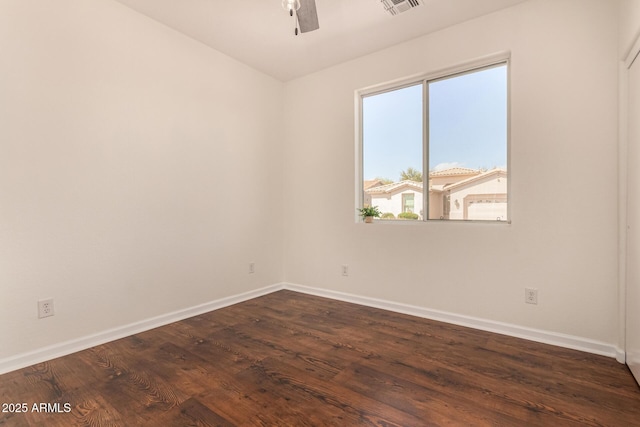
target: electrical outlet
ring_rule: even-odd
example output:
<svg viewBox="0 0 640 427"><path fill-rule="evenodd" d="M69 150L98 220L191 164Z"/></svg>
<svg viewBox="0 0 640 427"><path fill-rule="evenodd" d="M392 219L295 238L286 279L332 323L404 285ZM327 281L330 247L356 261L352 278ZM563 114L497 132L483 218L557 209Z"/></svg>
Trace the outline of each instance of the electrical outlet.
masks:
<svg viewBox="0 0 640 427"><path fill-rule="evenodd" d="M349 274L348 268L349 269L348 265L342 265L341 268L342 276L348 276Z"/></svg>
<svg viewBox="0 0 640 427"><path fill-rule="evenodd" d="M38 303L38 318L42 318L49 317L54 315L54 309L53 300L54 299L50 298L49 299L39 300Z"/></svg>
<svg viewBox="0 0 640 427"><path fill-rule="evenodd" d="M528 304L538 304L538 291L537 289L529 288L525 288L525 302Z"/></svg>
<svg viewBox="0 0 640 427"><path fill-rule="evenodd" d="M250 261L248 270L249 274L254 274L255 272L255 263Z"/></svg>

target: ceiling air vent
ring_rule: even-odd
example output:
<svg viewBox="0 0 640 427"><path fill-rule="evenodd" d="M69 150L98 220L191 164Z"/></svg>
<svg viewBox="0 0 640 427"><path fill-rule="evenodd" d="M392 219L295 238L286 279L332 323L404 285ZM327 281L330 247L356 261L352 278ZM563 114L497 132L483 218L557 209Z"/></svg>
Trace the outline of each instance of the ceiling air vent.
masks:
<svg viewBox="0 0 640 427"><path fill-rule="evenodd" d="M422 4L422 0L380 0L384 7L386 11L392 15L396 15L407 11Z"/></svg>

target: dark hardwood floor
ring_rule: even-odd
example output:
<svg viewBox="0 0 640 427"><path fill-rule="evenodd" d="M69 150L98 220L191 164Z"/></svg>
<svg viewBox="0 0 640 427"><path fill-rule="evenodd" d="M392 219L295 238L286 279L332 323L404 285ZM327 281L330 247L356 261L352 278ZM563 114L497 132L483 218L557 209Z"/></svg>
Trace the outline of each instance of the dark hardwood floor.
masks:
<svg viewBox="0 0 640 427"><path fill-rule="evenodd" d="M640 391L626 367L613 359L371 308L292 292L282 291L0 376L0 404L28 404L26 413L0 412L1 426L350 426L354 425L403 426L640 426ZM45 403L44 411L34 411L33 404Z"/></svg>

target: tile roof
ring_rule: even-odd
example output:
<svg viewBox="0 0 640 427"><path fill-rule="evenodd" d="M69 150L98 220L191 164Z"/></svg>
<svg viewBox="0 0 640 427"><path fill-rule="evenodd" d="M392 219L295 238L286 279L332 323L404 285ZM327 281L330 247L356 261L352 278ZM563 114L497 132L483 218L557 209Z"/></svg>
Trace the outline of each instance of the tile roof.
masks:
<svg viewBox="0 0 640 427"><path fill-rule="evenodd" d="M422 183L408 180L393 183L369 188L364 190L369 194L373 194L388 193L392 192L397 189L405 186L412 187L417 190L422 191Z"/></svg>
<svg viewBox="0 0 640 427"><path fill-rule="evenodd" d="M495 174L506 176L507 172L505 169L497 168L491 170L483 172L471 177L443 187L447 190L452 188L461 187L475 181L480 180L491 175L497 175Z"/></svg>
<svg viewBox="0 0 640 427"><path fill-rule="evenodd" d="M381 180L375 179L373 180L364 180L363 182L363 186L364 190L382 185L383 185L383 181Z"/></svg>
<svg viewBox="0 0 640 427"><path fill-rule="evenodd" d="M446 176L467 175L477 175L481 173L481 171L476 169L465 168L459 167L453 167L455 168L450 168L438 171L434 171L429 173L429 177L442 176Z"/></svg>

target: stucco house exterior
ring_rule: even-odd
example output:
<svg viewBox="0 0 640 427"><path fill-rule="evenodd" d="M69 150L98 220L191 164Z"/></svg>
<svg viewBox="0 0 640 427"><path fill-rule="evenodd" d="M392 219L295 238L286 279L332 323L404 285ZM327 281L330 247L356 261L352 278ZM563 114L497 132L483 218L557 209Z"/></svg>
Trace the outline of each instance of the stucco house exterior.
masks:
<svg viewBox="0 0 640 427"><path fill-rule="evenodd" d="M382 213L392 213L396 219L401 212L409 212L418 214L421 220L423 215L422 209L423 203L423 184L419 182L405 180L399 182L371 187L365 190L365 205L377 206Z"/></svg>
<svg viewBox="0 0 640 427"><path fill-rule="evenodd" d="M497 168L487 171L457 167L440 171L430 172L429 177L429 219L474 220L483 220L504 221L508 220L507 203L507 170ZM412 212L418 214L419 219L423 219L423 186L422 182L406 181L402 181L384 185L380 184L369 186L364 190L364 202L369 205L378 207L382 213L391 213L396 219L401 212Z"/></svg>

